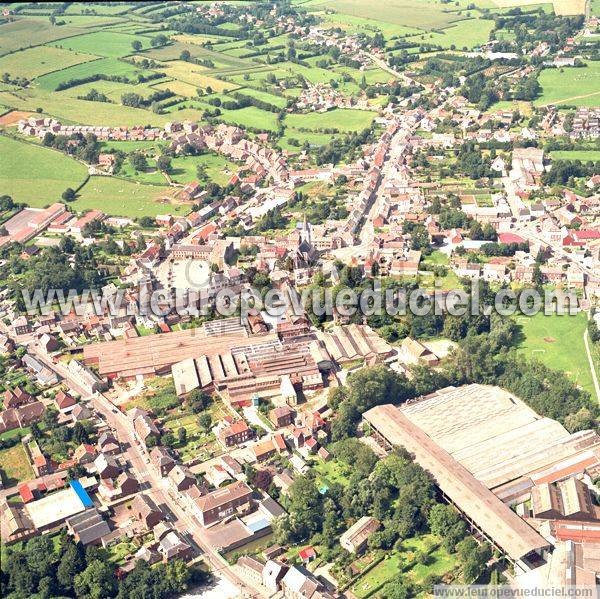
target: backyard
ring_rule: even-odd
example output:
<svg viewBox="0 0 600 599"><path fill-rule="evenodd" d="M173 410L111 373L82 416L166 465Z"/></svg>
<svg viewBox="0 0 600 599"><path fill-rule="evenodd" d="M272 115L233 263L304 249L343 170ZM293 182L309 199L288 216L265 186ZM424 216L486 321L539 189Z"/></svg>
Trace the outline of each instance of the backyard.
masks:
<svg viewBox="0 0 600 599"><path fill-rule="evenodd" d="M0 451L0 471L2 478L2 483L6 486L12 486L20 482L32 479L35 476L31 466L24 447L20 442L17 445Z"/></svg>
<svg viewBox="0 0 600 599"><path fill-rule="evenodd" d="M354 595L360 599L378 595L386 583L402 571L410 581L416 584L420 584L430 575L441 577L453 571L457 565L456 557L438 545L439 541L434 535L429 534L404 540L400 548L385 555L384 559L360 578L351 588Z"/></svg>

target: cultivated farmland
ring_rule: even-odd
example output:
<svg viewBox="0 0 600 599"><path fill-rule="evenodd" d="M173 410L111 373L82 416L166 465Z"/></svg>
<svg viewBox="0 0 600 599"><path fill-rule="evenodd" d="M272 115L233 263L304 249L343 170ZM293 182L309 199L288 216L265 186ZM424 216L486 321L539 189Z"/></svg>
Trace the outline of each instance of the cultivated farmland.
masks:
<svg viewBox="0 0 600 599"><path fill-rule="evenodd" d="M97 59L98 57L91 54L79 54L65 50L53 47L48 47L38 46L33 48L18 52L11 53L0 58L0 72L6 72L32 79L50 72L57 71L82 63Z"/></svg>
<svg viewBox="0 0 600 599"><path fill-rule="evenodd" d="M132 46L132 42L137 41L141 43L143 48L151 47L149 38L122 33L107 31L98 31L51 43L55 46L58 46L79 52L92 53L107 57L121 57L134 53Z"/></svg>

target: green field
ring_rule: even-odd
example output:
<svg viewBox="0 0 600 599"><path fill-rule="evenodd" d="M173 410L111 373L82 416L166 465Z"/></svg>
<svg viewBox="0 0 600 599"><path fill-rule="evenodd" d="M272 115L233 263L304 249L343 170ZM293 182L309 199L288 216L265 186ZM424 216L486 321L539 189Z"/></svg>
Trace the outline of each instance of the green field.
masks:
<svg viewBox="0 0 600 599"><path fill-rule="evenodd" d="M600 150L572 150L568 151L554 151L550 152L550 157L554 160L581 160L582 162L591 161L600 161Z"/></svg>
<svg viewBox="0 0 600 599"><path fill-rule="evenodd" d="M199 156L177 157L172 160L172 171L171 176L174 181L181 183L186 183L198 179L197 174L197 164L203 164L210 180L220 185L226 185L230 178L234 174L239 170L239 166L222 156L215 154L204 154Z"/></svg>
<svg viewBox="0 0 600 599"><path fill-rule="evenodd" d="M163 198L172 195L172 190L166 186L146 185L112 177L97 176L91 178L80 191L76 200L69 205L79 212L95 208L109 214L130 217L153 216L167 212L179 215L183 215L189 212L189 205L173 205Z"/></svg>
<svg viewBox="0 0 600 599"><path fill-rule="evenodd" d="M594 393L592 378L583 340L583 335L587 325L587 315L581 311L577 316L561 315L546 316L542 312L533 317L520 316L517 321L521 326L525 339L518 350L529 358L535 358L549 367L567 373L572 380L589 392Z"/></svg>
<svg viewBox="0 0 600 599"><path fill-rule="evenodd" d="M49 93L36 87L17 92L0 92L0 104L22 110L36 111L40 107L43 114L55 117L65 123L73 123L91 125L117 126L150 125L160 126L173 119L172 115L166 114L159 114L139 108L128 107L117 104L89 101L68 97L61 92L57 93ZM203 114L197 110L178 111L178 120L199 120Z"/></svg>
<svg viewBox="0 0 600 599"><path fill-rule="evenodd" d="M43 90L53 91L61 83L70 80L82 79L94 75L115 75L128 77L133 80L137 80L138 74L148 75L150 71L145 71L125 62L120 61L115 58L105 58L73 66L38 78L37 83Z"/></svg>
<svg viewBox="0 0 600 599"><path fill-rule="evenodd" d="M35 46L70 36L80 34L82 29L67 26L55 27L50 27L47 20L25 18L6 23L0 24L0 55Z"/></svg>
<svg viewBox="0 0 600 599"><path fill-rule="evenodd" d="M308 142L310 146L322 146L331 142L336 137L329 134L312 132L300 131L290 128L286 128L285 137L280 140L279 144L282 149L288 150L294 152L298 152L300 147L290 144L290 140L298 140L302 146L305 142Z"/></svg>
<svg viewBox="0 0 600 599"><path fill-rule="evenodd" d="M145 184L160 185L166 185L167 182L164 176L156 167L156 160L152 157L148 157L147 160L149 168L145 171L135 172L128 159L125 160L118 174L119 177L125 177Z"/></svg>
<svg viewBox="0 0 600 599"><path fill-rule="evenodd" d="M349 477L352 473L352 468L342 462L332 459L326 462L324 461L319 461L314 465L313 469L317 474L317 483L319 488L330 487L333 483L337 483L347 487L349 481Z"/></svg>
<svg viewBox="0 0 600 599"><path fill-rule="evenodd" d="M59 70L96 59L97 57L90 54L77 54L70 51L52 47L42 46L38 46L25 50L9 54L0 58L0 72L7 72L14 76L16 75L32 79L44 74Z"/></svg>
<svg viewBox="0 0 600 599"><path fill-rule="evenodd" d="M328 13L319 13L318 16L323 20L325 24L329 24L333 27L340 27L350 34L364 33L372 35L374 32L379 31L387 38L396 37L403 37L409 35L418 33L420 29L406 26L400 23L386 22L385 21L338 13L334 14Z"/></svg>
<svg viewBox="0 0 600 599"><path fill-rule="evenodd" d="M254 98L280 108L285 108L287 105L287 100L285 97L279 96L263 91L251 88L242 88L236 93L253 98Z"/></svg>
<svg viewBox="0 0 600 599"><path fill-rule="evenodd" d="M174 60L162 62L160 70L167 76L184 82L199 88L205 89L210 86L214 92L220 92L227 90L235 89L240 86L223 81L211 75L211 71L202 66L191 64L181 60Z"/></svg>
<svg viewBox="0 0 600 599"><path fill-rule="evenodd" d="M92 88L104 94L113 102L120 104L122 95L126 93L135 93L145 98L158 91L146 84L132 84L109 81L99 80L66 89L56 93L62 97L77 98L86 95Z"/></svg>
<svg viewBox="0 0 600 599"><path fill-rule="evenodd" d="M124 2L120 2L115 4L103 3L98 3L93 7L97 15L114 15L123 13L136 5ZM74 2L68 6L65 12L66 15L80 14L84 11L90 8L88 3L84 2Z"/></svg>
<svg viewBox="0 0 600 599"><path fill-rule="evenodd" d="M150 48L150 40L145 37L123 33L108 31L98 31L57 41L51 43L52 46L60 47L80 52L95 54L107 57L123 57L134 53L132 46L132 42L137 40L142 43L143 48Z"/></svg>
<svg viewBox="0 0 600 599"><path fill-rule="evenodd" d="M461 19L460 15L446 11L443 4L430 1L419 2L417 6L409 0L378 0L377 5L377 10L373 11L373 4L371 0L331 0L326 2L319 2L311 3L311 9L324 9L333 10L338 13L365 18L371 21L424 29L435 29L442 28L453 22Z"/></svg>
<svg viewBox="0 0 600 599"><path fill-rule="evenodd" d="M469 50L488 41L491 32L494 27L494 21L481 19L468 19L454 24L440 32L435 32L412 36L407 38L407 41L413 41L417 43L423 43L439 45L445 48L454 47L458 49L468 48Z"/></svg>
<svg viewBox="0 0 600 599"><path fill-rule="evenodd" d="M539 82L542 88L542 95L534 101L534 105L541 106L552 104L563 104L571 106L598 106L600 99L600 61L590 62L583 68L568 67L559 69L545 69L540 73Z"/></svg>
<svg viewBox="0 0 600 599"><path fill-rule="evenodd" d="M369 127L374 119L377 115L377 113L369 111L349 109L334 109L323 113L291 114L287 115L285 119L285 125L295 129L321 130L324 129L336 129L341 132L359 131Z"/></svg>
<svg viewBox="0 0 600 599"><path fill-rule="evenodd" d="M277 119L277 115L272 112L265 111L254 106L250 106L237 110L228 110L222 109L219 119L227 123L267 131L276 131L278 127Z"/></svg>
<svg viewBox="0 0 600 599"><path fill-rule="evenodd" d="M42 207L60 200L62 194L67 187L77 188L84 180L87 172L86 167L73 159L57 151L0 136L0 154L2 158L0 162L0 186L2 192L12 196L15 201L24 202L33 207Z"/></svg>

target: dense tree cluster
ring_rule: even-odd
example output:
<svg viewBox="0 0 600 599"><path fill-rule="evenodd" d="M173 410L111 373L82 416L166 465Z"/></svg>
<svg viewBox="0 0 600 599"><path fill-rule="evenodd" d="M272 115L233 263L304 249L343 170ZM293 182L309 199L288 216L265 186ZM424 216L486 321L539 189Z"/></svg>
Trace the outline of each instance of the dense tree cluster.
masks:
<svg viewBox="0 0 600 599"><path fill-rule="evenodd" d="M106 103L110 103L112 102L109 97L95 89L96 88L91 88L87 93L78 97L78 99L90 101L93 101Z"/></svg>
<svg viewBox="0 0 600 599"><path fill-rule="evenodd" d="M177 559L151 567L141 559L127 577L118 579L113 565L106 550L90 546L85 548L62 533L56 545L48 534L34 537L21 548L6 548L6 559L2 560L0 576L1 595L7 599L16 599L70 597L81 599L137 599L141 597L151 597L155 599L166 599L180 595L193 582L200 582L202 578L201 572L189 570L185 563Z"/></svg>
<svg viewBox="0 0 600 599"><path fill-rule="evenodd" d="M280 207L276 207L265 214L256 224L255 229L258 232L262 232L275 229L284 229L288 222L288 219L283 214Z"/></svg>
<svg viewBox="0 0 600 599"><path fill-rule="evenodd" d="M382 365L378 365L370 368L364 368L352 373L348 378L348 386L335 388L329 398L329 405L338 412L332 428L332 436L334 440L340 440L353 435L357 424L363 412L375 406L392 401L399 403L415 395L414 388L412 384L405 375L399 374Z"/></svg>
<svg viewBox="0 0 600 599"><path fill-rule="evenodd" d="M520 336L520 327L511 320L495 317L491 319L490 333L469 336L460 342L458 347L451 355L444 371L449 380L454 384L480 383L500 386L510 391L523 400L539 414L566 423L568 418L584 409L589 410L592 416L592 422L598 415L598 407L591 402L589 394L575 385L564 373L550 369L539 362L525 359L513 349ZM581 420L582 428L586 428L589 423Z"/></svg>
<svg viewBox="0 0 600 599"><path fill-rule="evenodd" d="M56 135L50 132L46 132L43 139L43 145L47 147L51 147L73 156L89 164L93 164L97 163L100 150L100 145L95 135L91 133L84 134L76 133L68 136L62 135Z"/></svg>
<svg viewBox="0 0 600 599"><path fill-rule="evenodd" d="M391 548L398 539L407 538L419 531L426 530L429 511L435 503L435 493L433 484L428 475L402 451L398 451L379 461L372 457L362 464L372 463L371 472L360 471L353 468L349 483L346 487L334 482L324 495L320 492L314 480L308 476L298 477L290 487L287 505L288 514L278 521L276 528L278 542L292 543L313 542L331 548L335 546L340 534L348 527L347 523L366 515L372 515L384 523L383 530L376 534L372 545L381 548ZM357 453L346 448L339 453L343 458L346 453Z"/></svg>
<svg viewBox="0 0 600 599"><path fill-rule="evenodd" d="M72 260L65 260L65 253L58 247L52 247L46 248L38 254L25 261L16 252L11 254L8 264L11 273L18 276L9 282L18 308L22 310L25 308L21 290L40 290L44 297L50 289L62 290L66 293L72 289L80 292L85 289L96 289L103 281L103 277L100 272L92 249L84 247L74 243Z"/></svg>
<svg viewBox="0 0 600 599"><path fill-rule="evenodd" d="M600 162L589 161L585 163L579 160L558 160L553 161L551 169L542 175L542 184L551 186L555 185L575 187L575 178L590 177L600 171Z"/></svg>

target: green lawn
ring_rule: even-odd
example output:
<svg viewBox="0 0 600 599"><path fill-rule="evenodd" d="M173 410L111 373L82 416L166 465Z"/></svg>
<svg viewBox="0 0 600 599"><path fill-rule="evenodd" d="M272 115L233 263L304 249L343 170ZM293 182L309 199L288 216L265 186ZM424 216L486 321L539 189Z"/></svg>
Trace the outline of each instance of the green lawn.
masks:
<svg viewBox="0 0 600 599"><path fill-rule="evenodd" d="M98 176L93 176L80 191L76 200L70 204L76 211L82 211L94 208L101 210L107 214L130 217L153 216L167 212L184 216L189 210L189 205L174 205L164 198L172 194L172 190L166 186L146 185L112 177Z"/></svg>
<svg viewBox="0 0 600 599"><path fill-rule="evenodd" d="M199 427L198 420L199 414L190 414L167 420L164 424L164 428L172 432L177 437L179 428L184 428L187 433L186 443L182 445L177 444L176 448L179 452L183 461L186 461L196 456L203 448L214 440L214 435L210 432L206 432Z"/></svg>
<svg viewBox="0 0 600 599"><path fill-rule="evenodd" d="M438 250L434 250L432 253L425 257L423 261L430 264L439 265L449 265L449 259L447 255L442 252Z"/></svg>
<svg viewBox="0 0 600 599"><path fill-rule="evenodd" d="M238 93L244 96L251 97L275 106L279 108L285 108L287 105L287 98L279 96L263 91L251 88L244 88L239 90L238 89Z"/></svg>
<svg viewBox="0 0 600 599"><path fill-rule="evenodd" d="M387 38L398 36L399 37L418 33L419 29L392 22L386 22L380 19L376 20L370 16L366 18L359 16L339 13L319 14L325 24L329 24L332 27L340 27L350 34L364 33L372 36L374 32L379 31Z"/></svg>
<svg viewBox="0 0 600 599"><path fill-rule="evenodd" d="M167 182L164 176L156 167L156 160L152 157L148 157L147 160L149 168L144 171L135 171L128 160L125 160L118 174L119 177L125 177L144 184L159 185L166 185Z"/></svg>
<svg viewBox="0 0 600 599"><path fill-rule="evenodd" d="M84 96L92 89L104 94L113 102L117 104L121 104L122 95L126 93L135 93L145 98L147 98L158 90L146 84L133 84L110 81L99 80L69 88L56 93L61 97L76 98ZM94 105L101 109L100 103L96 102Z"/></svg>
<svg viewBox="0 0 600 599"><path fill-rule="evenodd" d="M2 192L11 195L16 202L24 202L33 207L42 207L60 200L62 194L67 187L76 188L83 182L86 176L86 167L75 160L57 151L0 136L0 185Z"/></svg>
<svg viewBox="0 0 600 599"><path fill-rule="evenodd" d="M517 318L517 322L521 325L525 339L518 350L529 358L535 358L551 368L566 372L570 378L589 392L594 392L591 374L583 340L583 335L587 325L587 315L582 312L575 316L563 315L555 315L547 316L541 313L531 317L522 316Z"/></svg>
<svg viewBox="0 0 600 599"><path fill-rule="evenodd" d="M542 95L534 101L534 105L543 106L549 104L563 104L571 106L598 106L600 97L600 61L588 61L587 66L580 68L569 67L558 69L545 69L540 73L539 82L542 87Z"/></svg>
<svg viewBox="0 0 600 599"><path fill-rule="evenodd" d="M317 483L319 487L328 487L334 483L338 483L344 486L348 485L350 476L352 471L350 467L332 458L331 460L327 462L320 460L313 466L313 470L317 473Z"/></svg>
<svg viewBox="0 0 600 599"><path fill-rule="evenodd" d="M417 584L422 584L428 575L442 576L456 568L456 558L440 547L431 550L439 541L435 536L429 534L404 540L400 550L396 550L386 555L382 561L357 581L352 588L352 592L360 599L368 597L380 590L383 585L402 571L408 579ZM416 551L428 554L427 562L423 564L416 564L410 567L414 560Z"/></svg>
<svg viewBox="0 0 600 599"><path fill-rule="evenodd" d="M295 129L321 130L324 129L335 129L341 132L359 131L369 127L374 119L377 115L377 113L369 111L349 109L334 109L323 113L291 114L287 115L284 122L286 126Z"/></svg>

